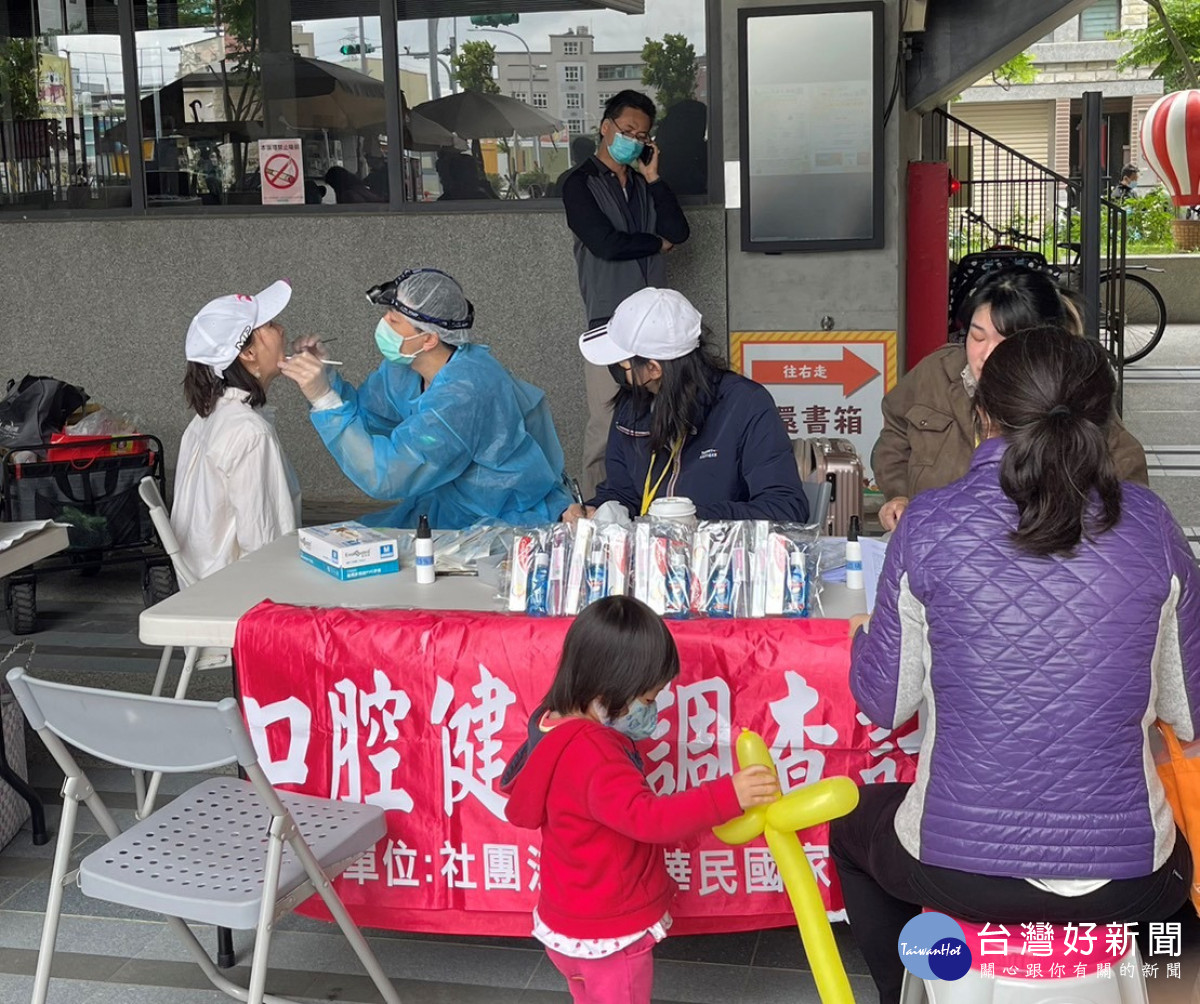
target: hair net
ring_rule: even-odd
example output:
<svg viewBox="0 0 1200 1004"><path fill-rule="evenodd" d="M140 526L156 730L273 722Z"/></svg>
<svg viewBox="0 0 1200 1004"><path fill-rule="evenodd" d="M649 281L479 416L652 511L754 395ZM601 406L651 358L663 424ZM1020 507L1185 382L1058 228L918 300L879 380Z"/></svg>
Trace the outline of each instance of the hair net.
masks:
<svg viewBox="0 0 1200 1004"><path fill-rule="evenodd" d="M397 301L428 318L438 318L446 320L463 320L472 315L473 311L458 282L445 273L432 270L421 270L409 275L397 284L394 296ZM452 345L467 344L470 340L469 329L453 329L425 319L409 318L419 330L433 331L442 341Z"/></svg>

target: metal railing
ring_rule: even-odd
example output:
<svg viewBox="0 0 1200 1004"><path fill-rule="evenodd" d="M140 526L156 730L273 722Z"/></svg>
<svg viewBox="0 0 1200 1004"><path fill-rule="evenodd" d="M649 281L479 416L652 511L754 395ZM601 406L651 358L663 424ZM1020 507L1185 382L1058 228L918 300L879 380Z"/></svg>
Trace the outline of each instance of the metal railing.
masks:
<svg viewBox="0 0 1200 1004"><path fill-rule="evenodd" d="M1023 253L1026 258L1039 259L1066 286L1081 293L1082 270L1080 264L1082 186L1079 181L1064 176L940 109L935 112L946 128L946 156L952 176L960 187L951 195L949 211L949 258L956 263L1000 249ZM1099 338L1108 350L1120 376L1124 361L1126 214L1121 206L1108 198L1101 198L1099 329L1086 333ZM955 293L966 295L951 282L951 311L956 310Z"/></svg>

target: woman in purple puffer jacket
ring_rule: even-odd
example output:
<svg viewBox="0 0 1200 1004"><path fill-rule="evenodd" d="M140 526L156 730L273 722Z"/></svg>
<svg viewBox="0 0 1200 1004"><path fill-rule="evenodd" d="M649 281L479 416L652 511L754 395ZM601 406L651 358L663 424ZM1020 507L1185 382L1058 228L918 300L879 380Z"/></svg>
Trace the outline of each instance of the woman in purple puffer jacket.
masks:
<svg viewBox="0 0 1200 1004"><path fill-rule="evenodd" d="M873 617L854 642L850 684L859 705L877 724L895 728L924 706L925 730L915 783L864 786L856 812L832 825L831 849L842 883L848 918L885 1004L898 1001L903 972L896 945L904 924L925 905L968 921L993 924L1162 921L1185 903L1192 874L1191 852L1177 830L1156 773L1147 738L1157 717L1171 723L1182 742L1200 735L1200 573L1184 535L1163 502L1145 486L1117 481L1107 444L1116 380L1099 344L1054 327L1014 335L998 345L983 368L975 399L982 437L965 478L914 498L889 545Z"/></svg>

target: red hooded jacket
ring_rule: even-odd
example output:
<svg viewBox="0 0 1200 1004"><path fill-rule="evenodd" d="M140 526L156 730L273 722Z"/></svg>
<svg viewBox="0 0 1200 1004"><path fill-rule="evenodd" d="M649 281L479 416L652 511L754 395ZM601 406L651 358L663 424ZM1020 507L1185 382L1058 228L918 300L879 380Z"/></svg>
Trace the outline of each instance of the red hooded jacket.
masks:
<svg viewBox="0 0 1200 1004"><path fill-rule="evenodd" d="M666 871L662 845L679 842L742 813L730 775L671 796L654 795L640 767L633 741L616 730L587 719L568 718L549 724L539 721L530 725L531 738L513 778L505 785L511 795L505 812L509 821L520 827L542 830L538 915L550 929L565 936L586 939L618 937L644 931L663 917L677 888Z"/></svg>

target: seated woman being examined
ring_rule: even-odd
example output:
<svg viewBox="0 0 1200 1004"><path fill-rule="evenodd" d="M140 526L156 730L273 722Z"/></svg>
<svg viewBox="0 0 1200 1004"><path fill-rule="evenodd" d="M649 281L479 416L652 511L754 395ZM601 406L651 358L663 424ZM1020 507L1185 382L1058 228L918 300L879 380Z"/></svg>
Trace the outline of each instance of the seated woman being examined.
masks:
<svg viewBox="0 0 1200 1004"><path fill-rule="evenodd" d="M300 487L294 471L285 457L276 432L274 409L266 404L268 390L283 365L286 340L284 328L276 319L291 299L291 285L281 279L256 295L227 295L208 302L193 318L186 335L184 395L195 415L183 434L176 471L171 521L185 564L199 577L207 576L297 528L300 515Z"/></svg>

